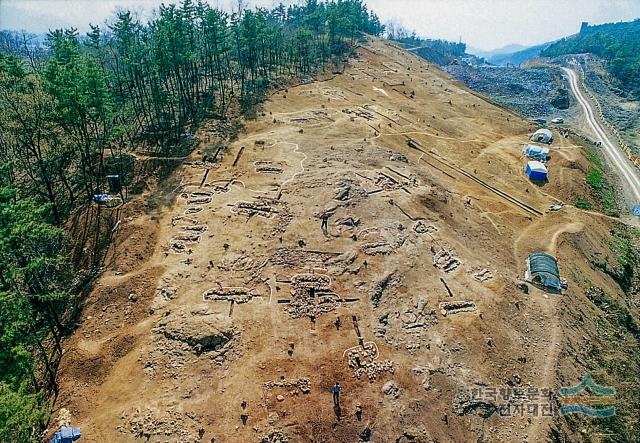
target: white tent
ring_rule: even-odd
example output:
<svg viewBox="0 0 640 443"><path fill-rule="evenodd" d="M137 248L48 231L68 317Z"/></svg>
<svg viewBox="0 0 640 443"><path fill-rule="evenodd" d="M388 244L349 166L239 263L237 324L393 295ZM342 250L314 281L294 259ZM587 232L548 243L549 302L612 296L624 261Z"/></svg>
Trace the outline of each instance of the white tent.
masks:
<svg viewBox="0 0 640 443"><path fill-rule="evenodd" d="M538 130L531 136L531 140L535 142L537 142L551 144L553 140L553 136L551 131L547 129L543 128Z"/></svg>

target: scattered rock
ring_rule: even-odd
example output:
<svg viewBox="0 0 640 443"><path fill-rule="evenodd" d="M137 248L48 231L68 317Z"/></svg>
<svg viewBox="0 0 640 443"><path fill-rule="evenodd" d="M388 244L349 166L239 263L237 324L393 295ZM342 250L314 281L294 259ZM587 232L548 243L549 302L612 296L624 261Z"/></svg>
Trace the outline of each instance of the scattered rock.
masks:
<svg viewBox="0 0 640 443"><path fill-rule="evenodd" d="M400 394L400 390L394 381L389 381L384 384L382 388L382 392L387 396L389 397L398 398Z"/></svg>

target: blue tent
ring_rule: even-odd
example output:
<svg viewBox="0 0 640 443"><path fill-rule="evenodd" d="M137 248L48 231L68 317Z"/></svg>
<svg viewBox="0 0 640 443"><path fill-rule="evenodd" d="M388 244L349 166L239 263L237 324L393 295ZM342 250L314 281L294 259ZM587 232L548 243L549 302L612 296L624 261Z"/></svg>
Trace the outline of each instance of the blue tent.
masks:
<svg viewBox="0 0 640 443"><path fill-rule="evenodd" d="M80 428L74 428L63 426L55 433L53 437L50 441L50 443L71 443L79 439L81 436Z"/></svg>
<svg viewBox="0 0 640 443"><path fill-rule="evenodd" d="M542 161L547 159L549 152L549 148L547 148L535 145L527 144L523 150L523 154L528 157L532 159Z"/></svg>
<svg viewBox="0 0 640 443"><path fill-rule="evenodd" d="M548 173L547 169L545 165L538 161L529 161L526 166L525 171L526 175L531 181L538 182L543 182L547 180Z"/></svg>

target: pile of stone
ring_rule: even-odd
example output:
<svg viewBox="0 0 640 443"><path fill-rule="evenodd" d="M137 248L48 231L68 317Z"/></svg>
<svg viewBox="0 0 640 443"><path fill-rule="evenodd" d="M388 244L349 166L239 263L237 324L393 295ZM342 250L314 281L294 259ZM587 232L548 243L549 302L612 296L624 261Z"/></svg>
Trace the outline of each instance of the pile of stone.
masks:
<svg viewBox="0 0 640 443"><path fill-rule="evenodd" d="M390 160L393 161L395 161L407 163L409 162L407 157L403 154L397 153L392 153L390 156Z"/></svg>
<svg viewBox="0 0 640 443"><path fill-rule="evenodd" d="M196 443L201 442L205 431L195 423L191 426L186 426L191 420L188 415L170 409L161 415L157 412L150 409L143 411L137 409L131 414L123 414L121 418L126 423L126 427L121 425L116 428L121 434L131 434L137 439L139 438L148 441L152 438L164 439L171 436L173 440L188 443ZM193 427L199 428L197 430L189 429Z"/></svg>
<svg viewBox="0 0 640 443"><path fill-rule="evenodd" d="M374 114L368 111L357 109L351 109L347 108L342 110L342 112L348 115L353 119L359 117L369 121L375 120L375 118Z"/></svg>
<svg viewBox="0 0 640 443"><path fill-rule="evenodd" d="M418 234L432 234L438 231L438 228L432 225L429 225L422 220L418 220L414 225L413 227L413 231Z"/></svg>
<svg viewBox="0 0 640 443"><path fill-rule="evenodd" d="M538 67L534 68L490 67L458 65L451 65L444 68L447 72L463 82L471 88L515 110L526 117L536 117L548 115L556 115L558 111L554 104L564 107L567 102L557 103L558 85L562 83L562 73L558 68Z"/></svg>
<svg viewBox="0 0 640 443"><path fill-rule="evenodd" d="M377 347L372 343L365 343L364 346L350 349L347 353L348 363L349 367L353 369L353 377L359 379L366 375L370 382L375 381L379 375L385 372L394 373L394 362L390 360L379 361Z"/></svg>
<svg viewBox="0 0 640 443"><path fill-rule="evenodd" d="M272 431L267 435L261 438L260 443L287 443L289 440L287 436L281 431Z"/></svg>
<svg viewBox="0 0 640 443"><path fill-rule="evenodd" d="M374 183L379 187L385 190L394 190L399 189L404 185L390 176L383 174L379 174L375 179Z"/></svg>
<svg viewBox="0 0 640 443"><path fill-rule="evenodd" d="M292 299L287 308L287 311L292 318L298 318L307 317L313 320L326 313L336 310L341 304L339 297L334 293L330 291L331 278L325 275L315 274L300 274L293 277L291 281L291 285Z"/></svg>
<svg viewBox="0 0 640 443"><path fill-rule="evenodd" d="M290 389L295 388L299 389L303 394L308 394L311 390L311 381L307 378L299 378L297 379L283 379L276 381L269 381L265 382L265 387L270 390L277 387L282 388Z"/></svg>
<svg viewBox="0 0 640 443"><path fill-rule="evenodd" d="M335 188L336 195L335 193L334 199L340 201L348 201L355 197L365 197L368 195L366 190L357 182L349 178L343 178L338 180L336 190Z"/></svg>

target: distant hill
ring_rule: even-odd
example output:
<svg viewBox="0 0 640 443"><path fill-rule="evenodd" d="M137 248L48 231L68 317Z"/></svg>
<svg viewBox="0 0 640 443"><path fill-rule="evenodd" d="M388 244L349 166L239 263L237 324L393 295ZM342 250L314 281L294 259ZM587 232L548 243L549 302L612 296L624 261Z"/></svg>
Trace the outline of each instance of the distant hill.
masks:
<svg viewBox="0 0 640 443"><path fill-rule="evenodd" d="M573 36L565 38L551 45L542 52L543 56L553 57L570 54L591 53L601 58L607 62L607 69L621 84L627 90L636 95L640 94L640 41L640 19L630 22L622 22L591 26L586 23L583 24L579 33Z"/></svg>
<svg viewBox="0 0 640 443"><path fill-rule="evenodd" d="M514 65L519 65L529 60L539 57L542 51L548 47L552 43L545 43L530 47L515 52L509 53L498 54L491 57L487 58L488 62L499 66Z"/></svg>
<svg viewBox="0 0 640 443"><path fill-rule="evenodd" d="M529 47L523 45L517 44L510 44L503 47L487 51L472 47L467 46L467 52L476 56L484 58L488 60L494 57L502 55L515 53L524 50Z"/></svg>
<svg viewBox="0 0 640 443"><path fill-rule="evenodd" d="M414 33L413 35L400 37L394 36L390 36L390 40L397 42L406 49L414 52L421 57L435 64L442 66L449 64L454 60L466 56L466 44L447 41L443 40L428 39L417 37Z"/></svg>

